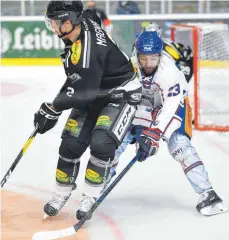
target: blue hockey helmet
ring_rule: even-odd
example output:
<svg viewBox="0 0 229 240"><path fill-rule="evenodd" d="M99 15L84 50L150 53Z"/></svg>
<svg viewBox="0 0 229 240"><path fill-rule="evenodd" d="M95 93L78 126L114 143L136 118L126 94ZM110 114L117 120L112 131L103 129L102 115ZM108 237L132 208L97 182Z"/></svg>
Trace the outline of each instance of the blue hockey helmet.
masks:
<svg viewBox="0 0 229 240"><path fill-rule="evenodd" d="M136 40L135 47L136 45L136 50L137 54L141 54L145 55L150 54L157 54L161 55L163 48L163 41L156 31L143 31L138 37Z"/></svg>

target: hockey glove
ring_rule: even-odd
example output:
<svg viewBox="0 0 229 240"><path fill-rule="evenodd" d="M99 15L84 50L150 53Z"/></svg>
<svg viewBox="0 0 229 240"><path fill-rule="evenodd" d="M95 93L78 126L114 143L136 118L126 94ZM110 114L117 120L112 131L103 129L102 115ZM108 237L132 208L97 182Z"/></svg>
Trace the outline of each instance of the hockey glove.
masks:
<svg viewBox="0 0 229 240"><path fill-rule="evenodd" d="M134 136L134 137L130 143L131 144L136 144L139 140L141 135L144 128L144 126L138 125L134 126L131 128L131 135Z"/></svg>
<svg viewBox="0 0 229 240"><path fill-rule="evenodd" d="M39 110L35 113L34 118L34 124L35 126L38 125L38 131L41 135L42 134L46 132L55 126L58 120L58 119L62 112L58 112L51 108L53 104L49 103L45 103L47 102L43 103L42 104Z"/></svg>
<svg viewBox="0 0 229 240"><path fill-rule="evenodd" d="M157 155L156 154L159 148L159 143L162 133L159 129L145 128L144 129L142 132L139 142L138 141L139 147L138 152L142 153L141 154L141 156L139 159L140 162L144 161L147 158L153 155Z"/></svg>

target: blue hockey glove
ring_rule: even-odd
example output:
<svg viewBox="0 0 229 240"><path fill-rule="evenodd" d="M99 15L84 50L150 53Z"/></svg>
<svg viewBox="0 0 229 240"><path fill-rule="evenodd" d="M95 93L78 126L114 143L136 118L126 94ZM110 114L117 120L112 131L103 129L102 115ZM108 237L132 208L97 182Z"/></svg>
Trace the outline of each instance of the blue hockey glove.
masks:
<svg viewBox="0 0 229 240"><path fill-rule="evenodd" d="M144 126L138 125L134 126L133 126L131 130L131 135L134 136L134 137L130 143L130 144L134 144L139 141L141 135L144 128Z"/></svg>
<svg viewBox="0 0 229 240"><path fill-rule="evenodd" d="M141 154L141 156L138 161L142 162L143 161L147 158L153 155L157 155L156 154L159 148L159 143L162 133L159 129L145 128L144 129L140 137L140 140L138 141L139 147L138 152L142 153Z"/></svg>

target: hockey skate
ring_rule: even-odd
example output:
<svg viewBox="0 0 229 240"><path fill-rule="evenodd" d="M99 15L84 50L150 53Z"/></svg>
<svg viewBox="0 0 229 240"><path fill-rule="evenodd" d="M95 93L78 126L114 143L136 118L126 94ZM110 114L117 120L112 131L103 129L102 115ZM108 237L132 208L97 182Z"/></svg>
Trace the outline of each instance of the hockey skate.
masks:
<svg viewBox="0 0 229 240"><path fill-rule="evenodd" d="M56 216L63 207L70 197L71 195L71 191L75 190L76 188L76 184L68 191L70 192L58 192L54 193L54 194L51 200L46 204L45 203L44 210L45 214L43 218L44 221L46 218Z"/></svg>
<svg viewBox="0 0 229 240"><path fill-rule="evenodd" d="M90 214L91 209L92 205L96 202L96 198L83 194L81 199L80 202L79 210L76 213L76 217L79 221L80 220L86 216L88 213L89 217L87 219L87 220L91 219L92 215L93 214Z"/></svg>
<svg viewBox="0 0 229 240"><path fill-rule="evenodd" d="M210 216L226 212L228 210L224 205L222 200L215 192L212 188L211 188L200 194L200 197L197 205L196 208L198 212L205 216Z"/></svg>

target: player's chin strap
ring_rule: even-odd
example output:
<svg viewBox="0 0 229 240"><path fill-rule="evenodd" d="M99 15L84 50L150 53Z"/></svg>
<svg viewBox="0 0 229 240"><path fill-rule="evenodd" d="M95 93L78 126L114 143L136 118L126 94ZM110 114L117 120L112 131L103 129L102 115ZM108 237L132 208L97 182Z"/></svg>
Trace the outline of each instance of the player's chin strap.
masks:
<svg viewBox="0 0 229 240"><path fill-rule="evenodd" d="M58 35L59 38L62 38L67 35L71 33L72 33L76 26L81 24L82 20L82 15L83 14L79 15L77 20L74 22L72 22L72 28L69 32L63 33L61 30L62 25L63 23L59 26L59 30L61 34L60 36ZM78 39L78 36L77 37Z"/></svg>
<svg viewBox="0 0 229 240"><path fill-rule="evenodd" d="M71 33L72 33L75 28L75 25L73 25L71 30L68 32L63 33L61 30L61 28L62 24L59 28L59 30L61 34L62 35L58 35L59 38L62 38L67 35Z"/></svg>

